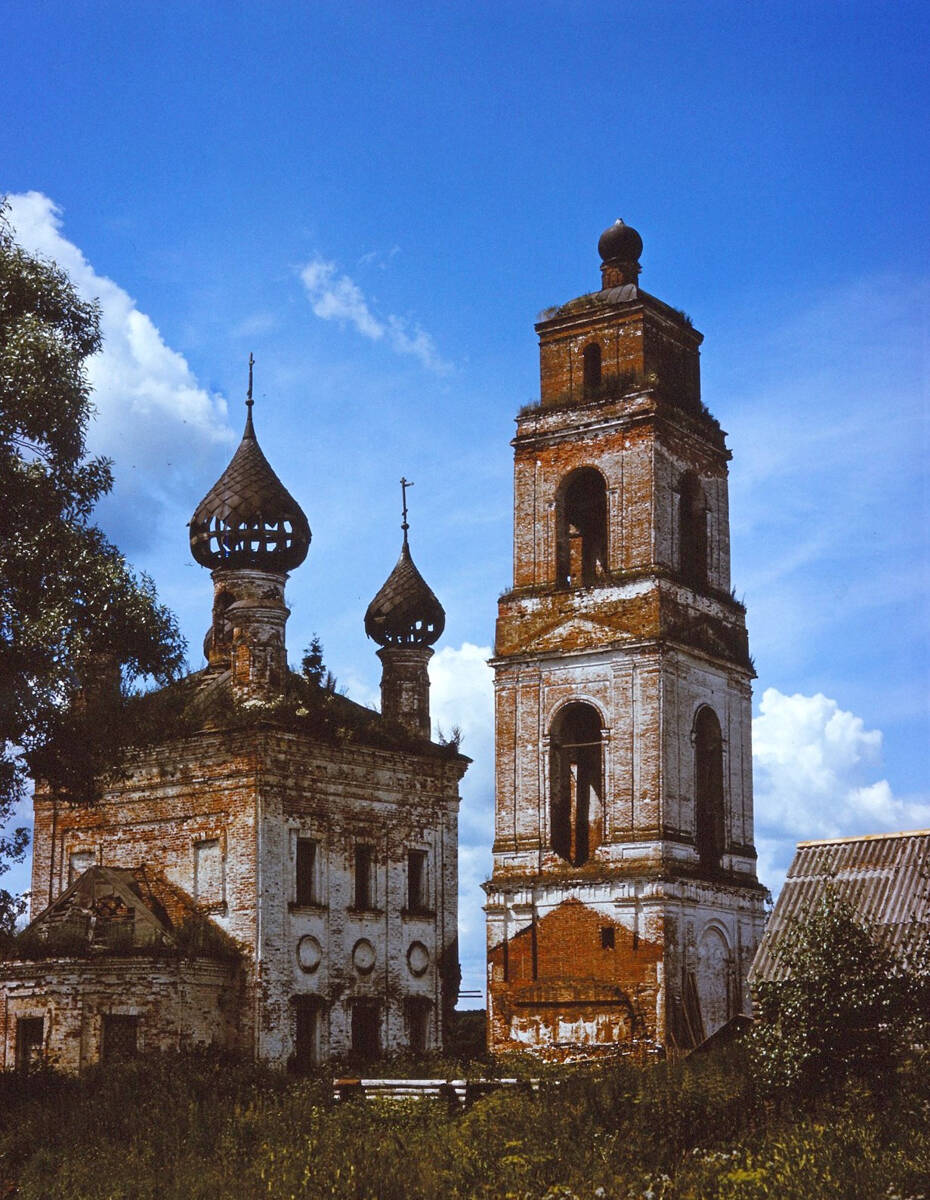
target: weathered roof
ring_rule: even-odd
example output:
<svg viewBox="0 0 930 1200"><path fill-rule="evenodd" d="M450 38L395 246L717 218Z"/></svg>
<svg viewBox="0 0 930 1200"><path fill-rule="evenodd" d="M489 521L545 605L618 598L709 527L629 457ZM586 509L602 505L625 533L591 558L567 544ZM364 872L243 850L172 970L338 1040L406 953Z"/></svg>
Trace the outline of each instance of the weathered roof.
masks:
<svg viewBox="0 0 930 1200"><path fill-rule="evenodd" d="M236 954L235 942L203 912L186 892L144 865L129 868L94 865L83 872L71 885L31 922L17 940L17 957L86 957L111 953L134 954L173 951L214 958L230 958Z"/></svg>
<svg viewBox="0 0 930 1200"><path fill-rule="evenodd" d="M290 571L304 562L312 536L305 514L278 478L257 442L250 407L243 437L229 465L198 506L190 522L190 543L192 555L199 564L214 569L224 567Z"/></svg>
<svg viewBox="0 0 930 1200"><path fill-rule="evenodd" d="M859 920L876 934L886 946L898 953L913 949L930 938L930 830L800 842L785 883L772 914L750 972L751 982L776 978L781 975L773 953L784 930L819 901L829 887L852 908Z"/></svg>
<svg viewBox="0 0 930 1200"><path fill-rule="evenodd" d="M400 556L394 568L368 607L364 620L366 634L381 645L431 645L442 635L445 622L445 613L440 603L421 575L413 562L405 536Z"/></svg>

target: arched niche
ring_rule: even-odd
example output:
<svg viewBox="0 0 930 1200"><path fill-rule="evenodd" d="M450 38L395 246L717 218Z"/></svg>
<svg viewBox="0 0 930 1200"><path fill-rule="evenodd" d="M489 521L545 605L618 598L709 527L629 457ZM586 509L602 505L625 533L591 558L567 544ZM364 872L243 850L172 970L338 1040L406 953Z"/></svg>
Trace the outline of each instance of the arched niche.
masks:
<svg viewBox="0 0 930 1200"><path fill-rule="evenodd" d="M563 480L558 492L556 506L557 534L557 581L564 586L591 586L606 575L608 558L607 490L604 478L596 468L582 467L572 472Z"/></svg>
<svg viewBox="0 0 930 1200"><path fill-rule="evenodd" d="M734 1006L731 952L725 934L717 925L709 925L702 933L697 947L696 980L704 1036L708 1037L728 1021L734 1014Z"/></svg>
<svg viewBox="0 0 930 1200"><path fill-rule="evenodd" d="M599 844L603 835L603 751L600 715L592 705L582 702L572 702L560 709L553 721L550 730L550 832L552 849L570 865L579 866L586 862Z"/></svg>
<svg viewBox="0 0 930 1200"><path fill-rule="evenodd" d="M693 733L694 756L695 816L695 843L702 868L712 870L719 867L725 846L723 742L719 720L710 706L702 706L696 715Z"/></svg>
<svg viewBox="0 0 930 1200"><path fill-rule="evenodd" d="M707 583L708 571L707 503L703 488L695 472L686 470L679 482L679 558L681 575L689 583L695 586L703 586Z"/></svg>

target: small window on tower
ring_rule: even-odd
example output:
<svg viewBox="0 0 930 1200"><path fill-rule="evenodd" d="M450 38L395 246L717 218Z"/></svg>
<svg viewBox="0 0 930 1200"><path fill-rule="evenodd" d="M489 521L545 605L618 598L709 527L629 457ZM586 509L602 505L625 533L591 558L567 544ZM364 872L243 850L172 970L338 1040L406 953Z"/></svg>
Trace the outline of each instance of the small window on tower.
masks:
<svg viewBox="0 0 930 1200"><path fill-rule="evenodd" d="M407 908L410 913L420 913L428 911L427 869L427 852L422 850L410 850L407 855L408 861L408 874L407 879L408 885Z"/></svg>
<svg viewBox="0 0 930 1200"><path fill-rule="evenodd" d="M584 393L586 397L593 395L600 387L602 380L602 372L601 349L599 344L595 342L585 346L583 353L583 377Z"/></svg>
<svg viewBox="0 0 930 1200"><path fill-rule="evenodd" d="M355 849L354 880L354 907L359 910L367 910L374 908L372 883L373 869L373 856L372 847L368 845L357 845Z"/></svg>
<svg viewBox="0 0 930 1200"><path fill-rule="evenodd" d="M615 949L615 930L613 926L609 927L601 927L600 931L601 947L604 949Z"/></svg>
<svg viewBox="0 0 930 1200"><path fill-rule="evenodd" d="M298 836L296 844L296 880L295 901L298 906L309 906L321 903L318 883L318 841Z"/></svg>

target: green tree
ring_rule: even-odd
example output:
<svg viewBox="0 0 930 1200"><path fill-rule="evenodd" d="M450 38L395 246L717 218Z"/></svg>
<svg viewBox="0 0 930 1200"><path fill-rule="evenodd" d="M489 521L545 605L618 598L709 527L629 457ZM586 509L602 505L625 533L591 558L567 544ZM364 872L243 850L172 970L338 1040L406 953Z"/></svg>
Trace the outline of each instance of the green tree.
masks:
<svg viewBox="0 0 930 1200"><path fill-rule="evenodd" d="M86 454L86 432L92 409L85 363L101 346L98 306L81 298L61 267L25 251L16 242L6 216L6 205L0 203L0 748L0 828L5 824L31 773L77 801L93 799L93 778L113 751L118 724L105 707L120 708L119 688L147 676L164 683L180 672L185 648L173 615L158 602L150 579L135 576L118 550L90 520L95 503L113 486L110 462ZM20 829L0 840L0 869L25 851L25 832ZM0 924L11 912L11 898L0 893Z"/></svg>
<svg viewBox="0 0 930 1200"><path fill-rule="evenodd" d="M756 984L754 998L757 1020L750 1042L762 1084L772 1091L812 1099L835 1091L852 1078L868 1083L878 1091L888 1082L909 1047L919 1008L922 972L876 939L835 891L829 888L819 902L785 929L773 953L776 977Z"/></svg>

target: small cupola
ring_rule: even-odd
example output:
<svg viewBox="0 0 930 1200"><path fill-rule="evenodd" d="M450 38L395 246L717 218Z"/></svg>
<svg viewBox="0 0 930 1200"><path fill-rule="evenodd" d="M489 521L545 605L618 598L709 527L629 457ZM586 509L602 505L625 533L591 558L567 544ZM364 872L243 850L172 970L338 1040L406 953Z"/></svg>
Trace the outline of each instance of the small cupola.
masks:
<svg viewBox="0 0 930 1200"><path fill-rule="evenodd" d="M250 358L250 378L245 429L240 444L226 469L197 507L190 523L190 546L193 557L200 564L213 570L245 568L276 572L289 572L301 564L307 555L312 536L306 516L276 475L259 446L254 429L252 413L252 367L255 361Z"/></svg>
<svg viewBox="0 0 930 1200"><path fill-rule="evenodd" d="M446 613L414 564L409 550L406 492L411 483L402 477L403 513L403 542L400 556L392 571L369 605L364 618L366 634L382 646L378 653L383 665L381 687L383 716L398 723L417 736L430 737L428 662L433 653L431 646L443 633Z"/></svg>
<svg viewBox="0 0 930 1200"><path fill-rule="evenodd" d="M636 285L641 269L639 259L643 249L643 243L640 234L632 227L625 224L622 219L618 219L601 234L598 244L598 249L601 259L602 286L605 290L630 284Z"/></svg>

